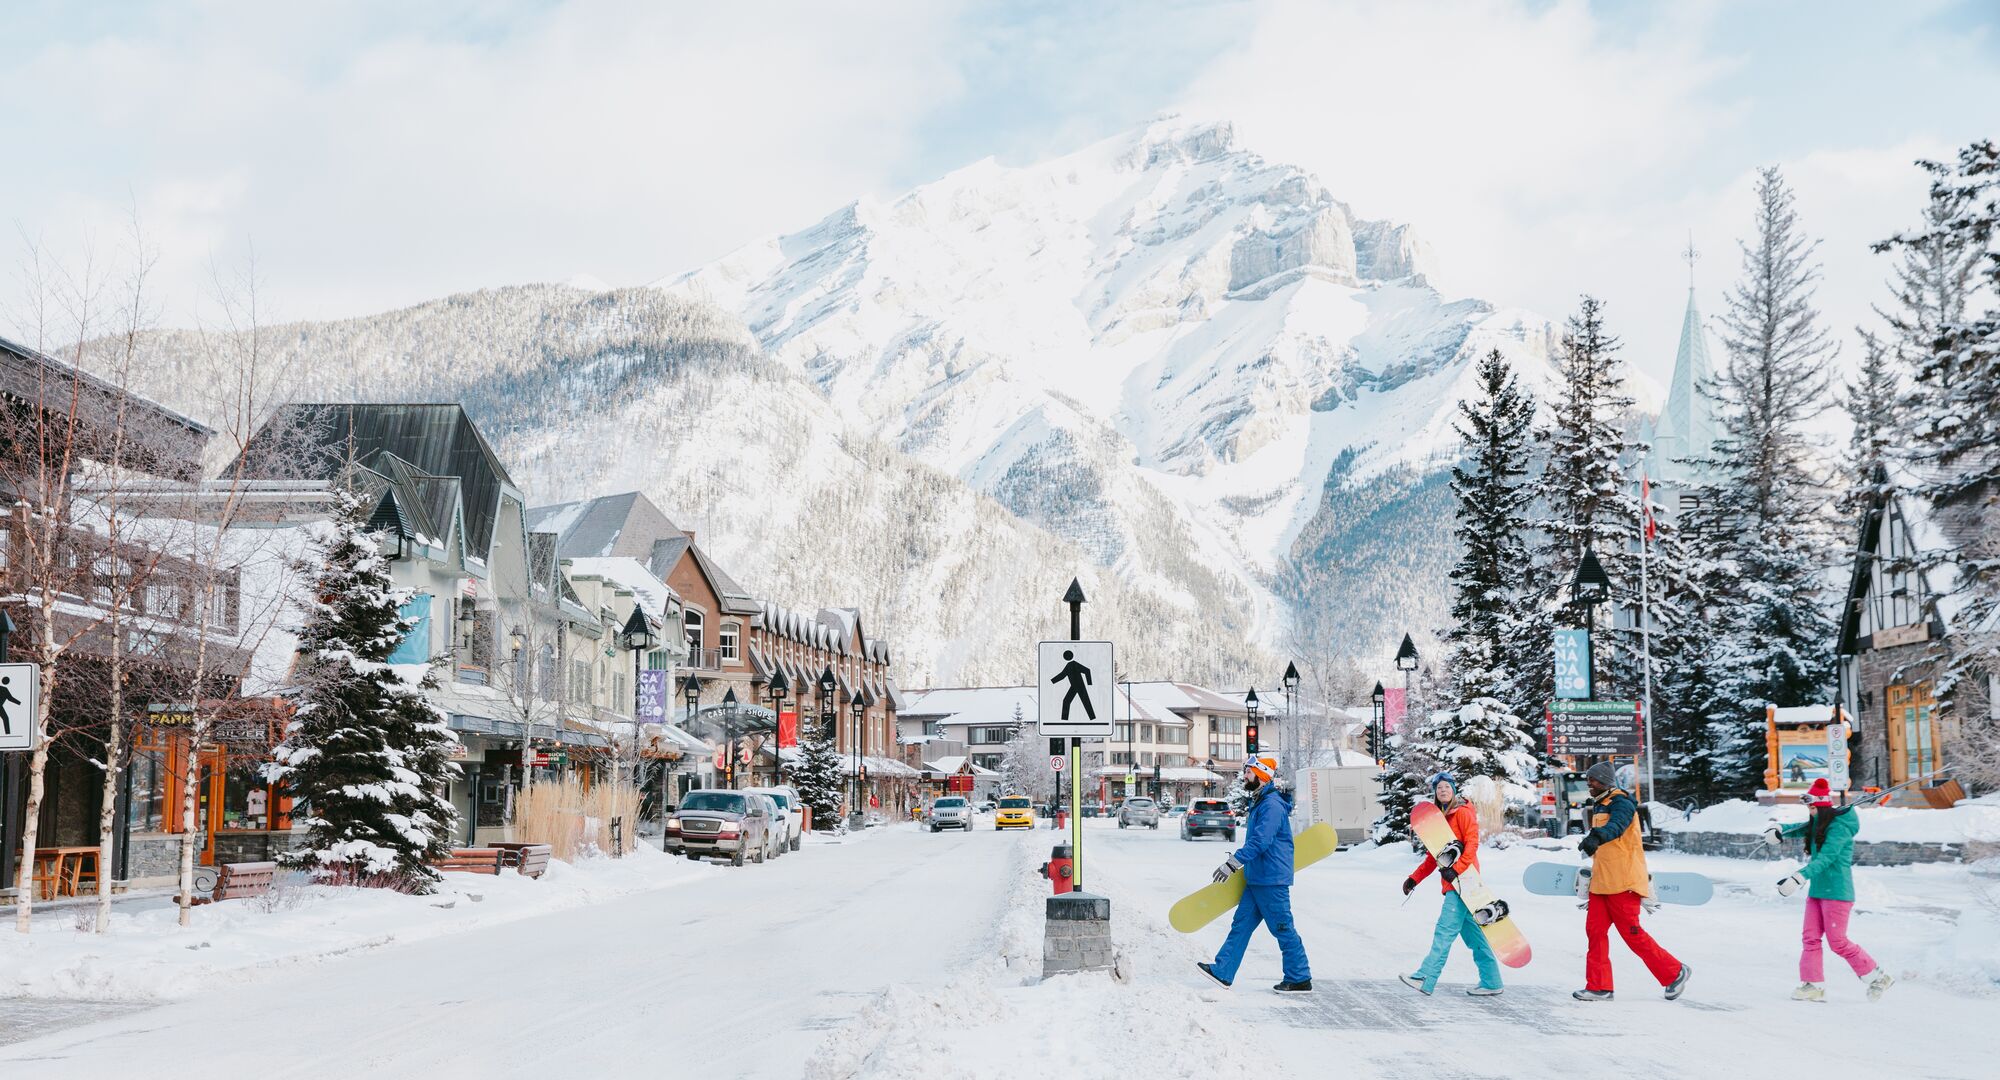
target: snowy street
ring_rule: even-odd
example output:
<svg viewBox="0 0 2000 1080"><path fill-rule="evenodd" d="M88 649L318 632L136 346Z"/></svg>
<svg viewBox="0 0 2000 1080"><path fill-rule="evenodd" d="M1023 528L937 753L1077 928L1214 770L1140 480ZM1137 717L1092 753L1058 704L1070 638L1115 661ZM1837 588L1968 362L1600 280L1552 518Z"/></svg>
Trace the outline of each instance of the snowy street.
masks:
<svg viewBox="0 0 2000 1080"><path fill-rule="evenodd" d="M1436 998L1424 999L1394 980L1422 956L1440 900L1433 880L1399 907L1398 884L1415 862L1402 847L1343 851L1301 874L1293 902L1314 967L1315 993L1282 999L1267 989L1279 974L1275 946L1260 932L1233 990L1208 985L1192 967L1222 940L1226 918L1187 938L1165 928L1166 907L1202 882L1229 846L1091 821L1086 848L1088 884L1113 898L1113 927L1129 979L1098 975L1038 979L1044 881L1032 871L1047 855L1054 833L929 833L903 825L663 890L314 963L262 966L202 995L0 1047L0 1062L53 1064L66 1076L113 1076L138 1055L201 1059L205 1069L286 1076L395 1075L433 1078L576 1075L607 1069L669 1077L982 1077L1038 1075L1063 1067L1070 1076L1352 1075L1513 1076L1587 1075L1708 1076L1782 1058L1798 1045L1823 1046L1851 1075L1894 1074L1899 1031L1978 1030L1995 1002L1954 992L1958 966L1992 962L1996 915L1973 892L1995 889L1960 865L1863 872L1854 934L1902 981L1876 1005L1831 957L1828 1004L1793 1004L1799 905L1769 889L1790 864L1653 855L1654 869L1698 870L1717 879L1718 897L1704 908L1668 908L1646 920L1664 945L1696 969L1686 998L1670 1004L1615 942L1619 1000L1603 1005L1569 1000L1582 975L1582 917L1569 900L1523 895L1518 872L1530 861L1576 857L1526 844L1481 853L1490 880L1511 902L1536 954L1499 999L1467 999L1471 960L1455 951ZM1973 1048L1938 1043L1925 1052L1931 1077L1991 1075ZM1253 1070L1241 1057L1248 1046L1270 1056Z"/></svg>

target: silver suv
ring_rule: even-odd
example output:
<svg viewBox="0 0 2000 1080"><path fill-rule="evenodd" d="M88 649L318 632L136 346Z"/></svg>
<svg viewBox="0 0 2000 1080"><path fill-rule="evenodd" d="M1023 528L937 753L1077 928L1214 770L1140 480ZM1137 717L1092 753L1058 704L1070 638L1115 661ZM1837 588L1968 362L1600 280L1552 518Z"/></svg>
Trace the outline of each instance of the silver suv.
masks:
<svg viewBox="0 0 2000 1080"><path fill-rule="evenodd" d="M1118 824L1121 829L1131 826L1143 826L1155 829L1159 829L1161 814L1160 809L1155 800L1145 797L1132 797L1124 800L1118 811Z"/></svg>
<svg viewBox="0 0 2000 1080"><path fill-rule="evenodd" d="M974 826L972 808L966 798L954 796L939 797L931 806L930 831L936 833L945 828L954 828L970 832Z"/></svg>

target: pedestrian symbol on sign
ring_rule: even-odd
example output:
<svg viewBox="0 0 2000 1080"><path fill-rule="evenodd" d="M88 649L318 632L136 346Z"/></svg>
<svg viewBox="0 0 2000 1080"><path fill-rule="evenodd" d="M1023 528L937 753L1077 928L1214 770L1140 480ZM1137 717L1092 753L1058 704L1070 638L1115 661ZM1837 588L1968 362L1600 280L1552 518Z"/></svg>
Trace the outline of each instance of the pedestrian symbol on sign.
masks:
<svg viewBox="0 0 2000 1080"><path fill-rule="evenodd" d="M1061 701L1060 720L1069 722L1072 702L1080 701L1089 719L1095 720L1096 714L1089 697L1089 690L1092 680L1090 669L1076 661L1074 651L1065 650L1062 655L1065 665L1050 682L1057 683L1067 681L1068 687Z"/></svg>

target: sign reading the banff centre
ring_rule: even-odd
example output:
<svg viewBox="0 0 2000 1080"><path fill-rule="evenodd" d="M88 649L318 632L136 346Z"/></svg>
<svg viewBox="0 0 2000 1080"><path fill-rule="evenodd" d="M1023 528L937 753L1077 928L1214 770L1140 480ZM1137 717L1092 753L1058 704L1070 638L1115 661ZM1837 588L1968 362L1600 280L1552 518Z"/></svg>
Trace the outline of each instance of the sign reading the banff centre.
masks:
<svg viewBox="0 0 2000 1080"><path fill-rule="evenodd" d="M1109 739L1114 731L1115 688L1112 643L1108 641L1043 641L1038 645L1038 733L1044 737Z"/></svg>
<svg viewBox="0 0 2000 1080"><path fill-rule="evenodd" d="M1589 701L1557 700L1552 703L1546 715L1547 751L1557 756L1574 756L1635 755L1643 749L1643 719L1640 703L1633 701Z"/></svg>

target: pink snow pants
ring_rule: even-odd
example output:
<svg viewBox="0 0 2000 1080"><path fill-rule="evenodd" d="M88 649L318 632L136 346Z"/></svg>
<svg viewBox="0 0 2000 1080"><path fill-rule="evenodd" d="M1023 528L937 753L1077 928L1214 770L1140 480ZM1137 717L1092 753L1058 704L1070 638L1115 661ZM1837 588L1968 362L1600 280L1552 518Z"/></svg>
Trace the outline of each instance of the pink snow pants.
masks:
<svg viewBox="0 0 2000 1080"><path fill-rule="evenodd" d="M1866 977L1878 966L1861 946L1848 938L1847 929L1854 902L1809 898L1806 903L1802 936L1802 950L1799 967L1802 982L1817 983L1824 981L1822 936L1835 953L1848 963L1857 977Z"/></svg>

